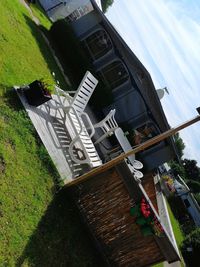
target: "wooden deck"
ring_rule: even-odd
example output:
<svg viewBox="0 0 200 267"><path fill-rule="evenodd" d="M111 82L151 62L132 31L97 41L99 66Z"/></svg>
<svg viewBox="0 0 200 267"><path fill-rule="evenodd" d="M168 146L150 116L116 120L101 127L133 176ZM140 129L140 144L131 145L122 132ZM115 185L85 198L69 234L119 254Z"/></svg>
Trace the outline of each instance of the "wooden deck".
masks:
<svg viewBox="0 0 200 267"><path fill-rule="evenodd" d="M56 110L56 101L58 104L58 100L56 95L52 95L52 99L45 103L37 107L32 106L28 104L24 95L23 92L15 87L16 91L35 128L48 153L56 167L59 173L62 180L66 183L72 181L76 177L83 171L80 165L73 162L68 152L68 148L71 141L73 135L73 131L68 118L61 110Z"/></svg>
<svg viewBox="0 0 200 267"><path fill-rule="evenodd" d="M179 256L165 231L160 235L150 235L146 236L142 234L140 226L136 223L136 219L130 213L130 208L136 204L140 203L143 193L140 189L140 183L137 183L125 162L121 163L92 177L93 178L84 181L76 187L70 189L82 215L101 251L108 261L110 266L127 267L139 267L150 266L156 263L166 260L170 262L179 260ZM152 174L147 175L146 194L151 197L155 207L157 209L155 190L152 185L153 181ZM146 176L142 179L145 183Z"/></svg>

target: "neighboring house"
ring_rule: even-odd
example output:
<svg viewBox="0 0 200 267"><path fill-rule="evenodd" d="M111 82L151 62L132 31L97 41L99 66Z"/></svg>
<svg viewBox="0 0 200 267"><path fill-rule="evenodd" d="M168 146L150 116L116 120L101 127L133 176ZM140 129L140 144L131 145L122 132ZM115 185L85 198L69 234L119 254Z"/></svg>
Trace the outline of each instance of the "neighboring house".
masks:
<svg viewBox="0 0 200 267"><path fill-rule="evenodd" d="M54 21L65 18L69 16L70 16L77 19L78 18L84 15L93 10L93 7L90 1L91 0L63 0L65 1L57 0L39 0L40 3L44 9L51 20ZM97 0L97 5L98 3L99 8L101 8L101 1Z"/></svg>
<svg viewBox="0 0 200 267"><path fill-rule="evenodd" d="M196 200L191 192L189 188L180 176L178 176L178 181L177 178L174 182L174 184L177 194L182 200L188 212L191 216L196 226L200 227L200 208Z"/></svg>
<svg viewBox="0 0 200 267"><path fill-rule="evenodd" d="M106 88L111 91L113 102L103 108L105 114L111 109L115 108L117 110L116 115L116 120L123 129L130 132L129 140L132 140L132 145L136 145L156 135L169 129L169 126L164 113L158 96L149 73L127 45L99 8L95 1L91 1L93 6L93 10L78 19L73 19L70 15L67 19L71 26L75 34L80 41L93 67L93 71L103 83ZM168 161L176 154L172 140L168 139L159 143L138 154L144 163L146 170L151 170ZM132 136L134 132L141 135L137 141Z"/></svg>
<svg viewBox="0 0 200 267"><path fill-rule="evenodd" d="M161 165L158 167L158 169L161 174L166 173L168 173L170 170L170 165L169 167L168 163L165 163Z"/></svg>

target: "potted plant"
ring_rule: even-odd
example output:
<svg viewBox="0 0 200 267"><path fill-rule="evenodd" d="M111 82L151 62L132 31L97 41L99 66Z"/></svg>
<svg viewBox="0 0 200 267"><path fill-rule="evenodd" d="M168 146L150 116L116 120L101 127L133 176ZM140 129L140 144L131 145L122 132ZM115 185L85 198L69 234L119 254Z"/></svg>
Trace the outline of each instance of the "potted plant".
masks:
<svg viewBox="0 0 200 267"><path fill-rule="evenodd" d="M164 230L163 230L162 226L153 212L150 206L144 197L143 196L138 204L137 204L133 207L131 207L130 212L131 216L134 216L136 224L140 226L141 231L144 236L153 235L161 236L162 235Z"/></svg>
<svg viewBox="0 0 200 267"><path fill-rule="evenodd" d="M42 104L51 99L52 99L51 94L53 90L54 86L47 81L49 80L41 79L40 80L36 80L29 84L25 91L24 92L26 98L28 103L31 105L36 106L38 106Z"/></svg>
<svg viewBox="0 0 200 267"><path fill-rule="evenodd" d="M48 95L52 95L50 94L54 92L55 84L52 84L51 80L43 78L39 80L42 86L44 93Z"/></svg>

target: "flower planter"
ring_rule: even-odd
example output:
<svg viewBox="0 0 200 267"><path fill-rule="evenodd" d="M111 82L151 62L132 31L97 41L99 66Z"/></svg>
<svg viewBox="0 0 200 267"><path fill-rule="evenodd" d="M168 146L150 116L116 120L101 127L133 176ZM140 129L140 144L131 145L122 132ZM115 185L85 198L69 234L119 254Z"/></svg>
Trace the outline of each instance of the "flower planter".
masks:
<svg viewBox="0 0 200 267"><path fill-rule="evenodd" d="M46 102L51 99L52 99L51 94L45 89L43 83L40 81L36 80L27 86L29 87L24 90L24 94L29 104L34 106L38 106Z"/></svg>
<svg viewBox="0 0 200 267"><path fill-rule="evenodd" d="M130 215L134 217L135 217L135 221L138 226L140 226L141 231L143 235L144 236L155 235L160 236L162 235L164 231L162 227L162 226L153 212L150 206L145 199L146 198L143 198L139 201L141 202L137 204L133 207L131 207L130 211Z"/></svg>

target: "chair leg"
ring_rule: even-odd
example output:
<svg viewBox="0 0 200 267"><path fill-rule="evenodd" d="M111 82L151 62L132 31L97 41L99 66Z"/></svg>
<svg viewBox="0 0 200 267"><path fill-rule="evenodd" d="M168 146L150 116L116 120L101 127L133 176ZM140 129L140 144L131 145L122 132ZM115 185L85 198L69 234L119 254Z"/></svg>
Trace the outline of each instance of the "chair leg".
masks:
<svg viewBox="0 0 200 267"><path fill-rule="evenodd" d="M143 166L142 162L138 161L139 160L134 160L132 164L135 169L142 169L143 167Z"/></svg>
<svg viewBox="0 0 200 267"><path fill-rule="evenodd" d="M135 178L139 180L142 178L144 177L142 176L144 176L142 172L134 168L132 164L130 163L128 159L126 161L129 166L130 170L134 177Z"/></svg>

